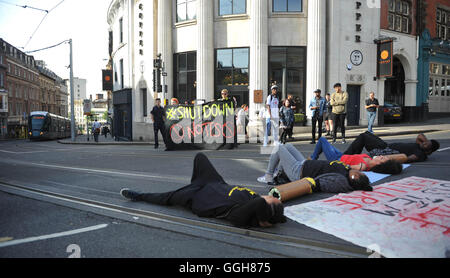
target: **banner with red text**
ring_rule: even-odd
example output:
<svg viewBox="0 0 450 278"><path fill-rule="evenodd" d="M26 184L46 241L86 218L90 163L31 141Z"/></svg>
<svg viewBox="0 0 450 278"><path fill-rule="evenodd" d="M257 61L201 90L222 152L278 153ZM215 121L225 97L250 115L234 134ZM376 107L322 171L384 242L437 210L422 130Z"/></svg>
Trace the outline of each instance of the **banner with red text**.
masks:
<svg viewBox="0 0 450 278"><path fill-rule="evenodd" d="M317 201L286 207L285 214L289 218L313 228L333 235L363 247L369 248L386 257L448 257L450 253L450 182L418 177L409 177L400 180L374 186L372 192L366 191L355 191L348 194L340 194L333 197Z"/></svg>
<svg viewBox="0 0 450 278"><path fill-rule="evenodd" d="M171 150L184 149L230 149L235 147L237 143L235 112L236 107L232 100L223 101L219 100L197 105L187 105L165 106L165 123L166 145L167 149Z"/></svg>

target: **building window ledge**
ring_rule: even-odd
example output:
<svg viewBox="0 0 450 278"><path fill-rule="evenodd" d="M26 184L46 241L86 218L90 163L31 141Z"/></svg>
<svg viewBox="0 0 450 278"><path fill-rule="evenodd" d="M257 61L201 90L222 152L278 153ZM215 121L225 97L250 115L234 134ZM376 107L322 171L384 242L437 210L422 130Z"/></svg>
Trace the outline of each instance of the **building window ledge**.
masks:
<svg viewBox="0 0 450 278"><path fill-rule="evenodd" d="M222 21L239 20L246 20L250 19L249 15L247 14L237 14L235 15L225 15L217 16L215 17L215 21Z"/></svg>
<svg viewBox="0 0 450 278"><path fill-rule="evenodd" d="M272 18L306 18L306 14L303 12L272 12L269 17Z"/></svg>
<svg viewBox="0 0 450 278"><path fill-rule="evenodd" d="M175 23L174 26L174 28L179 28L189 26L195 25L197 24L197 20L195 19L191 20L189 20Z"/></svg>

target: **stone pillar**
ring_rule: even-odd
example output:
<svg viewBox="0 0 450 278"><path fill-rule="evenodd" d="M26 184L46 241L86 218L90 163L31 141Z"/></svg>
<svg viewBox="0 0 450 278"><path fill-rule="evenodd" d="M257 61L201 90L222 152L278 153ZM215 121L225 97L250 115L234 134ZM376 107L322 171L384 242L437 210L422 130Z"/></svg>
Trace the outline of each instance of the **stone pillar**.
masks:
<svg viewBox="0 0 450 278"><path fill-rule="evenodd" d="M249 114L250 120L248 125L249 131L250 143L256 143L256 138L261 136L261 131L263 127L262 122L256 112L261 110L265 106L264 104L269 91L268 76L268 8L267 1L263 0L254 0L251 4L250 14L251 22L251 31L250 56L249 105ZM254 103L254 90L263 90L263 103ZM258 139L262 141L262 137ZM251 142L253 138L255 142Z"/></svg>
<svg viewBox="0 0 450 278"><path fill-rule="evenodd" d="M316 89L321 89L323 98L325 96L326 90L325 86L326 66L326 4L326 0L316 0L312 1L308 1L308 27L307 50L307 66L306 89L306 113L308 118L308 122L311 122L312 111L309 108L309 104L313 96L313 91Z"/></svg>
<svg viewBox="0 0 450 278"><path fill-rule="evenodd" d="M198 33L197 56L197 99L208 101L214 100L214 24L213 20L214 14L214 1L208 0L197 0L197 27Z"/></svg>
<svg viewBox="0 0 450 278"><path fill-rule="evenodd" d="M166 97L170 100L173 96L173 82L174 78L173 74L173 61L172 38L172 1L162 0L158 0L158 17L157 24L158 22L157 33L157 52L161 54L161 58L165 66L165 71L167 74L166 78L162 77L161 80L167 85L168 89ZM161 98L164 97L161 93Z"/></svg>

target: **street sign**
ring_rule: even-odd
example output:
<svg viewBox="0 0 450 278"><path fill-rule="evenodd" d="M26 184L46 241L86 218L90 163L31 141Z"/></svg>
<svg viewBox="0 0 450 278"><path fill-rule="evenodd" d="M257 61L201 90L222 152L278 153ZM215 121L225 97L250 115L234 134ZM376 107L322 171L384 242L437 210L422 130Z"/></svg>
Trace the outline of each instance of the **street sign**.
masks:
<svg viewBox="0 0 450 278"><path fill-rule="evenodd" d="M90 100L91 99L84 99L83 102L83 109L84 115L88 115L88 117L91 113L91 104L92 104Z"/></svg>
<svg viewBox="0 0 450 278"><path fill-rule="evenodd" d="M393 41L391 40L383 40L385 41L381 41L377 42L378 46L377 47L377 77L391 77L393 73Z"/></svg>
<svg viewBox="0 0 450 278"><path fill-rule="evenodd" d="M102 70L102 90L105 91L112 91L113 89L113 83L112 70Z"/></svg>

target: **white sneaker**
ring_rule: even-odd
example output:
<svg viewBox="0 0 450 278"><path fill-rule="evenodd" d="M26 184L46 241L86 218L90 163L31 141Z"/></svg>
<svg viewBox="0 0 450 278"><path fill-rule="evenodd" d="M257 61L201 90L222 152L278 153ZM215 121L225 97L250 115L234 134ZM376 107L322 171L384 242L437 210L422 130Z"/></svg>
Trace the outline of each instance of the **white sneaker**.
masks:
<svg viewBox="0 0 450 278"><path fill-rule="evenodd" d="M265 175L263 176L262 176L258 178L257 179L258 182L262 183L266 183L273 182L273 178L271 179L267 178L266 180L266 175Z"/></svg>

